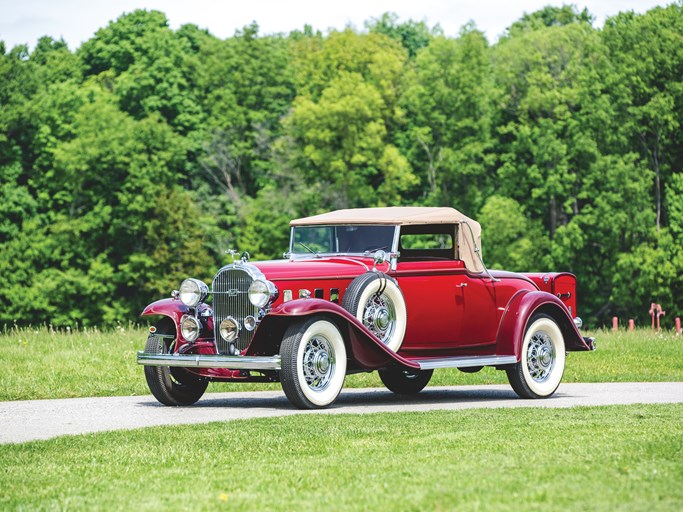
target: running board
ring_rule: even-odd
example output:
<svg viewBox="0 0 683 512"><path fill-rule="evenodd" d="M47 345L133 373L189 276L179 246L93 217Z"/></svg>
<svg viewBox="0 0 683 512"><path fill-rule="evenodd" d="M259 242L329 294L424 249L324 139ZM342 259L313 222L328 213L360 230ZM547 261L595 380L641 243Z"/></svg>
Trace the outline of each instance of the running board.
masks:
<svg viewBox="0 0 683 512"><path fill-rule="evenodd" d="M409 359L413 362L419 364L421 370L425 370L445 368L461 368L485 366L494 366L516 364L517 360L515 356L497 356L478 356L458 357L419 359Z"/></svg>

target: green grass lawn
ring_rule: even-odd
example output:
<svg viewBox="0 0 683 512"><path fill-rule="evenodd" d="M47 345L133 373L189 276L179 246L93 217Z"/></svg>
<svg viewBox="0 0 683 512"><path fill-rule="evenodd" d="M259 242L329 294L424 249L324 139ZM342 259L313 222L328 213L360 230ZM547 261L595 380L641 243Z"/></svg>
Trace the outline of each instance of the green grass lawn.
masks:
<svg viewBox="0 0 683 512"><path fill-rule="evenodd" d="M135 363L136 352L144 347L146 330L130 326L103 332L95 329L78 332L53 332L46 328L11 330L0 335L0 401L34 399L99 396L136 395L149 394L143 375L142 368ZM616 334L606 331L590 333L598 338L598 350L591 353L569 353L563 382L683 381L683 338L670 333L653 335L649 330L640 330L633 333L624 332ZM456 370L436 370L430 385L451 385L507 383L505 373L486 368L477 374L466 374ZM209 391L243 391L259 389L280 389L279 384L210 384ZM347 378L346 387L383 386L376 373L356 375Z"/></svg>
<svg viewBox="0 0 683 512"><path fill-rule="evenodd" d="M67 437L0 447L0 510L209 510L230 508L248 510L614 510L683 510L683 404L557 409L493 409L361 415L309 415L186 426L164 427ZM72 333L25 329L0 334L0 400L92 396L148 394L141 368L135 364L135 353L144 346L145 330L133 327L104 332L94 330ZM683 380L683 339L669 334L655 335L644 329L635 333L596 332L600 347L594 353L569 353L565 382L653 381ZM505 373L487 369L474 375L448 369L435 372L433 385L506 383ZM381 386L375 373L348 377L347 386ZM279 385L212 384L211 390L279 389Z"/></svg>
<svg viewBox="0 0 683 512"><path fill-rule="evenodd" d="M683 404L557 409L517 409L438 411L423 413L389 413L366 415L308 415L201 425L165 427L59 438L54 440L0 446L0 510L356 510L540 510L613 511L618 510L683 511Z"/></svg>

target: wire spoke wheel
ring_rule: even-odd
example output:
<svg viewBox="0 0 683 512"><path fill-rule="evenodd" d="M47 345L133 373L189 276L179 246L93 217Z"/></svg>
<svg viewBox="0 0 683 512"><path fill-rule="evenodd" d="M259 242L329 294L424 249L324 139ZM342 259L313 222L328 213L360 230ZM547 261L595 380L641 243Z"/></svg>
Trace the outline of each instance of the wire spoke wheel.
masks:
<svg viewBox="0 0 683 512"><path fill-rule="evenodd" d="M317 315L291 325L285 333L280 349L281 361L280 378L283 390L292 404L303 409L325 408L334 402L342 389L345 378L347 360L344 340L337 326L323 316Z"/></svg>
<svg viewBox="0 0 683 512"><path fill-rule="evenodd" d="M392 301L385 293L372 295L364 306L362 323L378 338L386 345L392 337L396 329L396 310Z"/></svg>
<svg viewBox="0 0 683 512"><path fill-rule="evenodd" d="M537 331L531 338L527 351L527 358L526 362L530 376L535 382L545 382L551 375L555 364L556 358L555 349L549 334L544 331Z"/></svg>
<svg viewBox="0 0 683 512"><path fill-rule="evenodd" d="M389 276L376 272L367 272L353 280L344 294L341 306L353 315L377 338L392 351L398 351L403 341L407 325L407 313L404 297L396 281Z"/></svg>
<svg viewBox="0 0 683 512"><path fill-rule="evenodd" d="M321 391L327 388L334 374L335 368L334 352L328 340L322 336L318 335L310 339L305 345L302 365L303 373L306 383L312 390Z"/></svg>
<svg viewBox="0 0 683 512"><path fill-rule="evenodd" d="M555 320L546 314L535 314L529 321L522 341L520 361L511 368L506 370L509 382L516 393L523 398L545 398L551 396L557 389L561 381L565 363L565 349L564 338L560 329Z"/></svg>

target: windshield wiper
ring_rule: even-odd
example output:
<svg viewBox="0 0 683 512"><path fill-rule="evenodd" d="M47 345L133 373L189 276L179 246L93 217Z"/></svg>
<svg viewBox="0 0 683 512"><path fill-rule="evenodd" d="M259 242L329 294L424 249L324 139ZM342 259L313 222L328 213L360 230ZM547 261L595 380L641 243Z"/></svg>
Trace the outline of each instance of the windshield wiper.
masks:
<svg viewBox="0 0 683 512"><path fill-rule="evenodd" d="M314 255L316 258L320 258L321 257L319 253L315 251L301 241L297 241L298 244L300 245L310 253Z"/></svg>

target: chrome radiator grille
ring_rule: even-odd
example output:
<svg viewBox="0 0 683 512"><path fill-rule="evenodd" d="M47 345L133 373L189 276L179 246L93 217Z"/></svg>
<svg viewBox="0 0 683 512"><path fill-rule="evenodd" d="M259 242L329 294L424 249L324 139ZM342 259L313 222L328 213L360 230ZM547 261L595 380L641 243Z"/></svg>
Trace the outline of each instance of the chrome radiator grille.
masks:
<svg viewBox="0 0 683 512"><path fill-rule="evenodd" d="M220 324L226 317L230 316L238 322L241 328L238 339L235 344L238 351L245 349L251 341L252 333L244 328L244 318L250 315L256 317L259 309L252 305L248 299L248 291L253 279L246 269L233 266L222 268L215 276L212 284L214 327L214 333L217 350L221 354L230 354L229 344L220 337Z"/></svg>

